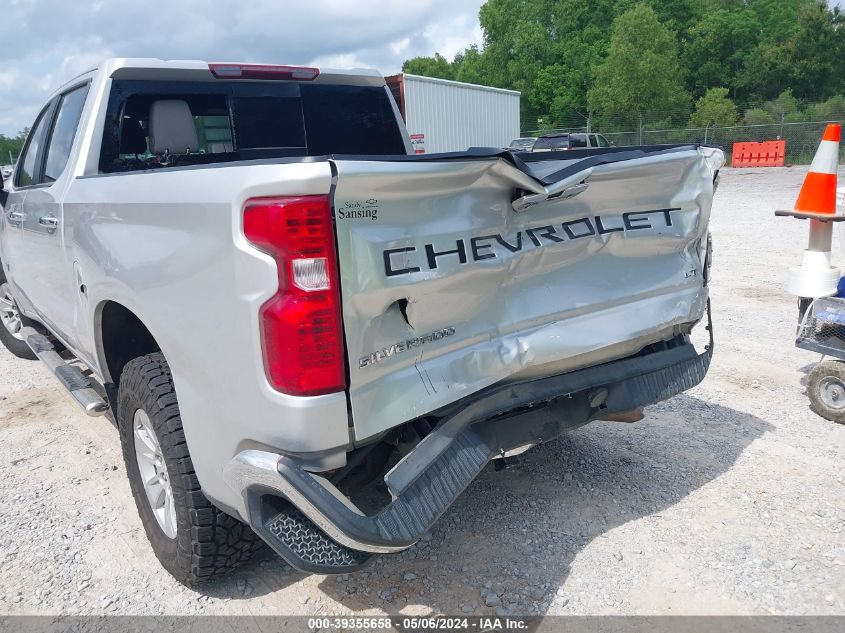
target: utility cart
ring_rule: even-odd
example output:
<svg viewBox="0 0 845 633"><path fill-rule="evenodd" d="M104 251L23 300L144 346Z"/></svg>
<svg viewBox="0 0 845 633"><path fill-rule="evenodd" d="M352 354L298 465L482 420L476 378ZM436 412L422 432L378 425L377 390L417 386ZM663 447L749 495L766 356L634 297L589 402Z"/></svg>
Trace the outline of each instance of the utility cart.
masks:
<svg viewBox="0 0 845 633"><path fill-rule="evenodd" d="M822 354L829 357L816 365L810 373L807 386L807 391L813 410L821 416L834 422L845 424L845 299L833 297L815 299L803 312L798 329L796 343L797 347Z"/></svg>
<svg viewBox="0 0 845 633"><path fill-rule="evenodd" d="M833 224L845 221L845 214L837 213L837 189L837 179L841 124L829 123L825 128L820 144L805 178L793 210L777 210L774 215L809 220L809 233L808 246L803 252L801 266L789 268L786 289L798 298L799 318L796 346L832 357L817 364L810 373L807 389L812 408L824 418L839 423L845 423L845 299L837 298L842 294L841 271L831 264Z"/></svg>

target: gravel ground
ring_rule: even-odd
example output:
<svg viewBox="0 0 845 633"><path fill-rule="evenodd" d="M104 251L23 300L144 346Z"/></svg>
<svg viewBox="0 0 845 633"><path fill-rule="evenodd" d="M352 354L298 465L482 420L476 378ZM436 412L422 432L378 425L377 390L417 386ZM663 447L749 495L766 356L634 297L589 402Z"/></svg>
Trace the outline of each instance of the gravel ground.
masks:
<svg viewBox="0 0 845 633"><path fill-rule="evenodd" d="M647 411L646 419L633 425L599 421L519 457L505 472L485 471L424 540L400 556L381 558L360 574L335 578L297 573L267 552L225 580L196 591L181 587L161 569L146 542L125 478L117 432L107 419L85 417L42 366L0 355L0 614L332 614L336 613L693 614L842 614L845 610L845 428L811 414L800 383L817 357L793 348L794 300L781 287L786 267L797 263L806 241L806 223L771 216L774 209L792 207L805 168L724 170L712 224L715 244L712 291L717 342L714 363L703 385Z"/></svg>

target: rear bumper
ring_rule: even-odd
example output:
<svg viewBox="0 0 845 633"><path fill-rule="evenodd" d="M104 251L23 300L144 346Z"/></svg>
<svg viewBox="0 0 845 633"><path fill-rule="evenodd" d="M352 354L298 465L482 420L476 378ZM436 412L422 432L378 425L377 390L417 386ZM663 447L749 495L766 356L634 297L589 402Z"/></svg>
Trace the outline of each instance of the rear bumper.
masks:
<svg viewBox="0 0 845 633"><path fill-rule="evenodd" d="M355 554L398 552L410 546L426 533L491 459L513 449L552 440L565 431L611 413L625 411L667 399L700 383L709 368L713 348L712 341L704 353L698 354L692 345L678 338L669 348L549 378L490 388L465 401L384 477L394 500L374 516L365 516L323 478L306 471L290 456L251 450L240 453L228 464L224 474L228 484L243 497L253 529L292 565L306 571L343 572L359 567L364 557ZM338 567L300 560L304 542L327 537L324 547L342 552L344 563ZM276 497L288 501L300 522L293 535L280 529L278 505L267 505L266 499ZM320 561L341 560L326 554ZM291 525L287 515L283 524Z"/></svg>

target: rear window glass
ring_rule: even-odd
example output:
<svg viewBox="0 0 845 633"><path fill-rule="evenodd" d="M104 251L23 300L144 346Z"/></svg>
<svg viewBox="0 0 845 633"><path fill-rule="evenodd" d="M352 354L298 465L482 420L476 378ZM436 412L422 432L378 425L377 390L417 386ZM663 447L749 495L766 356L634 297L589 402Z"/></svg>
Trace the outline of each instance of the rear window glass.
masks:
<svg viewBox="0 0 845 633"><path fill-rule="evenodd" d="M583 134L575 134L570 136L570 148L581 148L588 147L587 136Z"/></svg>
<svg viewBox="0 0 845 633"><path fill-rule="evenodd" d="M246 97L233 97L232 102L234 124L237 131L238 146L246 148L295 148L306 149L305 134L301 100L298 95L273 97L266 96Z"/></svg>
<svg viewBox="0 0 845 633"><path fill-rule="evenodd" d="M99 169L105 173L243 160L258 158L316 156L339 154L377 155L406 154L404 139L395 117L390 97L383 87L296 83L292 82L180 82L115 80L111 90ZM149 141L151 105L160 101L184 101L180 107L156 108L154 128L158 137L163 133L173 135L174 143L156 142L157 147L184 147L179 154L153 153Z"/></svg>
<svg viewBox="0 0 845 633"><path fill-rule="evenodd" d="M568 136L546 137L538 138L533 147L534 150L543 149L568 149L570 145L569 146L570 137Z"/></svg>
<svg viewBox="0 0 845 633"><path fill-rule="evenodd" d="M390 97L383 88L336 85L303 85L301 87L305 127L307 131L309 155L346 154L369 154L376 155L405 154L405 147L396 120Z"/></svg>

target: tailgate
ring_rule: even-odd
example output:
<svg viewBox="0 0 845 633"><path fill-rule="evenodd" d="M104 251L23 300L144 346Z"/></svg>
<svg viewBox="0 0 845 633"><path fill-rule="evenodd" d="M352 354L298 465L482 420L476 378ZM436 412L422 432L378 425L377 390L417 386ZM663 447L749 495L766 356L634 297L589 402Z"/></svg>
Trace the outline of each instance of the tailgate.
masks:
<svg viewBox="0 0 845 633"><path fill-rule="evenodd" d="M721 163L721 151L690 147L656 151L614 152L606 163L601 156L550 158L526 164L508 157L449 157L419 160L335 160L334 202L349 373L349 392L356 439L360 440L445 406L497 382L552 375L630 355L648 344L674 336L680 326L700 320L708 296L703 280L703 261L715 171Z"/></svg>

